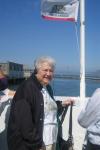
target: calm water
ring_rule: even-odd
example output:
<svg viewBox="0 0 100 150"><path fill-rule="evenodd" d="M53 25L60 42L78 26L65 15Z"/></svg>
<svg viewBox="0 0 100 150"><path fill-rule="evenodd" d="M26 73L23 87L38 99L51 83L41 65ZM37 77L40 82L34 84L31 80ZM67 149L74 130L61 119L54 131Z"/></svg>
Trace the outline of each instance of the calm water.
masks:
<svg viewBox="0 0 100 150"><path fill-rule="evenodd" d="M68 79L54 79L52 82L52 86L54 91L54 95L57 96L79 96L80 90L80 81L78 80L70 79L72 80ZM86 83L86 96L91 96L95 89L100 87L100 81L87 80ZM19 85L10 87L12 89L16 89L18 86Z"/></svg>
<svg viewBox="0 0 100 150"><path fill-rule="evenodd" d="M71 79L72 80L68 79L56 79L52 82L52 86L54 91L54 95L57 96L79 96L80 92L80 82L79 80L75 80ZM95 89L100 87L100 81L86 80L86 96L91 96Z"/></svg>

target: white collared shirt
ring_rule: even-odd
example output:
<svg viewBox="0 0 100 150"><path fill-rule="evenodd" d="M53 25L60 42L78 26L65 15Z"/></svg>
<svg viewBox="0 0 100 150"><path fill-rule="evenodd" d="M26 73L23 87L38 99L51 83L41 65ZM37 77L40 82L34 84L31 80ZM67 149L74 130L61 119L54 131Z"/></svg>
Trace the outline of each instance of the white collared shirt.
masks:
<svg viewBox="0 0 100 150"><path fill-rule="evenodd" d="M58 130L57 117L57 105L51 97L48 92L46 88L47 87L43 87L42 91L41 91L43 95L44 103L44 125L43 136L43 140L45 144L45 145L49 145L55 143L56 143Z"/></svg>

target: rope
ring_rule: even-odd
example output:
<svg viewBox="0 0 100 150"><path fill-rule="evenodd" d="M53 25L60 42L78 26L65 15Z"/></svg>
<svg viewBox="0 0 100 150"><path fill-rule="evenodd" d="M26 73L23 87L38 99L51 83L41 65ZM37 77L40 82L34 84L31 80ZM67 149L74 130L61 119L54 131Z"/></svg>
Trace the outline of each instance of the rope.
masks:
<svg viewBox="0 0 100 150"><path fill-rule="evenodd" d="M75 21L75 27L74 25L75 29L76 40L78 53L79 54L80 47L79 44L78 31L77 23Z"/></svg>

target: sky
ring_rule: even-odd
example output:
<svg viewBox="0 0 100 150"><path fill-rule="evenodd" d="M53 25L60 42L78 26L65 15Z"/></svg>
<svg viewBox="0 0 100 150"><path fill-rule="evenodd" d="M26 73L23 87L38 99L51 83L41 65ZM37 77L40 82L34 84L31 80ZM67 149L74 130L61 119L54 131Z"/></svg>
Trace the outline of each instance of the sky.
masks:
<svg viewBox="0 0 100 150"><path fill-rule="evenodd" d="M29 65L31 67L33 67L34 60L38 57L43 56L50 56L54 58L56 62L56 66L57 70L63 72L78 71L80 68L80 51L78 45L79 41L80 23L80 18L78 14L77 31L76 33L75 23L71 22L59 21L50 21L44 20L41 16L41 0L0 0L0 62L12 61L17 63ZM85 47L85 51L86 71L88 72L100 70L100 14L100 0L85 0L85 40L86 42ZM76 41L78 37L78 42Z"/></svg>

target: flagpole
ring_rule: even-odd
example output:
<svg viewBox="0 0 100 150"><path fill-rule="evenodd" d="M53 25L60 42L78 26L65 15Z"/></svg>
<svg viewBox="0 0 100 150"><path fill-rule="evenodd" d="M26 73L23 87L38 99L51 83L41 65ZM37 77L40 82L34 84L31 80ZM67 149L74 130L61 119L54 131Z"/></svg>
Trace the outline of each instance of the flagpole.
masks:
<svg viewBox="0 0 100 150"><path fill-rule="evenodd" d="M80 0L80 99L83 100L85 99L85 0Z"/></svg>

